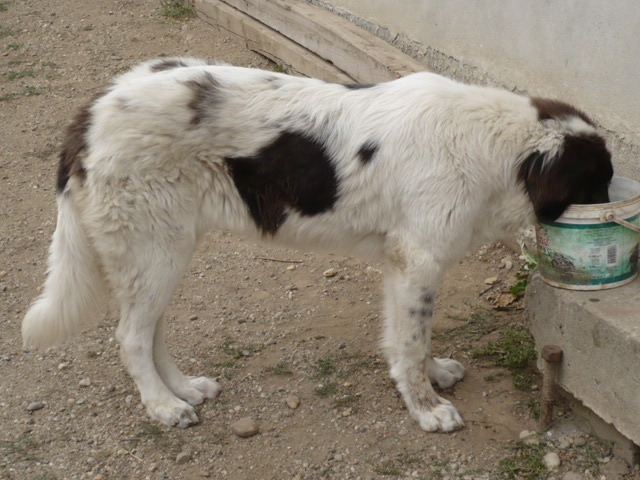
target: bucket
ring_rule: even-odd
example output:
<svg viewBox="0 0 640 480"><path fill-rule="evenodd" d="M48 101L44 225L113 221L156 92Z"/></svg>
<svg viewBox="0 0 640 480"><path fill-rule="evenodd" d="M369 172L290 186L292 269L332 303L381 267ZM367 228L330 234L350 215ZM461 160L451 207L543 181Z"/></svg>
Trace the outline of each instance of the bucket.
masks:
<svg viewBox="0 0 640 480"><path fill-rule="evenodd" d="M640 184L632 180L614 176L609 187L610 204L572 205L556 221L549 223L540 222L536 227L537 248L539 269L545 282L553 286L574 290L599 290L613 288L630 282L638 275L638 261L640 237Z"/></svg>

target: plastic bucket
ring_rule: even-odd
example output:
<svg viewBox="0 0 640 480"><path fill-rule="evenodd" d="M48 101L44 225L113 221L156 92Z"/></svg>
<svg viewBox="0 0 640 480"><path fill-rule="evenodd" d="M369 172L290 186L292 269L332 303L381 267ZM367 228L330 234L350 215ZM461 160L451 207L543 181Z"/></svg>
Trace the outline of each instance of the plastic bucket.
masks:
<svg viewBox="0 0 640 480"><path fill-rule="evenodd" d="M539 223L536 227L537 248L539 269L545 282L553 286L575 290L598 290L612 288L631 282L638 275L638 260L640 237L640 184L632 180L620 177L613 177L609 190L611 203L587 205L572 205L554 223Z"/></svg>

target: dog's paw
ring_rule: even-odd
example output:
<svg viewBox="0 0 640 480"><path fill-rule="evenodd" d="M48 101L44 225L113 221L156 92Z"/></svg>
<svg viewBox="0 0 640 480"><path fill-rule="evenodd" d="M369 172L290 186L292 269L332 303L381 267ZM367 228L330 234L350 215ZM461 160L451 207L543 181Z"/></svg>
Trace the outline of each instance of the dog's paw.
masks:
<svg viewBox="0 0 640 480"><path fill-rule="evenodd" d="M221 391L221 387L218 382L212 379L203 376L201 377L189 377L188 383L191 390L195 390L200 395L194 395L194 400L200 400L196 403L192 403L189 399L185 399L192 405L197 405L201 403L206 399L213 399L217 397Z"/></svg>
<svg viewBox="0 0 640 480"><path fill-rule="evenodd" d="M458 361L447 358L433 358L427 365L427 371L429 379L433 384L435 383L439 388L444 389L452 387L457 382L463 378L465 374L465 369Z"/></svg>
<svg viewBox="0 0 640 480"><path fill-rule="evenodd" d="M456 408L448 400L438 397L439 403L429 410L415 410L411 411L411 415L419 424L422 429L431 432L439 431L446 432L450 432L463 427L464 423Z"/></svg>
<svg viewBox="0 0 640 480"><path fill-rule="evenodd" d="M176 426L180 428L186 428L199 422L198 416L192 406L186 402L176 398L170 401L162 402L149 402L146 406L147 412L152 419L169 426Z"/></svg>
<svg viewBox="0 0 640 480"><path fill-rule="evenodd" d="M171 385L171 391L179 398L194 406L202 404L207 399L212 399L216 398L221 390L220 385L214 380L204 377L183 377L179 383L175 383Z"/></svg>

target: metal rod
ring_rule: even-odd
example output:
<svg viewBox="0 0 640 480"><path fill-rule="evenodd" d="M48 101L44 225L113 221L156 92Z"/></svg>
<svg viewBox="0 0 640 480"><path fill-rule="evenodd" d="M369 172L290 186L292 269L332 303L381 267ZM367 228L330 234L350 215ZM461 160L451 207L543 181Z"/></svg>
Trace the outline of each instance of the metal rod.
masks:
<svg viewBox="0 0 640 480"><path fill-rule="evenodd" d="M539 432L546 431L553 419L553 409L555 401L555 386L558 369L563 357L563 353L562 348L556 345L547 345L542 348L541 355L543 362L543 379L541 393L541 409L538 427Z"/></svg>

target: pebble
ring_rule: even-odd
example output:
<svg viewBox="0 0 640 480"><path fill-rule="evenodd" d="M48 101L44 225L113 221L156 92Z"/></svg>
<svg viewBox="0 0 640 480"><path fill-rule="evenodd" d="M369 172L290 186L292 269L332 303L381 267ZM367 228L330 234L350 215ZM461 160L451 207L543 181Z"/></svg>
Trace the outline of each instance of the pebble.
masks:
<svg viewBox="0 0 640 480"><path fill-rule="evenodd" d="M574 446L578 447L582 447L586 445L587 441L586 438L582 436L579 436L575 438L573 442Z"/></svg>
<svg viewBox="0 0 640 480"><path fill-rule="evenodd" d="M331 268L324 271L323 274L325 277L330 278L336 276L338 272L338 270L334 268Z"/></svg>
<svg viewBox="0 0 640 480"><path fill-rule="evenodd" d="M583 476L581 474L574 472L571 471L567 472L563 475L562 480L583 480Z"/></svg>
<svg viewBox="0 0 640 480"><path fill-rule="evenodd" d="M191 456L189 452L182 452L177 455L175 460L176 464L181 465L188 463L191 459Z"/></svg>
<svg viewBox="0 0 640 480"><path fill-rule="evenodd" d="M87 377L82 379L79 382L79 386L82 387L87 387L91 386L91 382L90 378Z"/></svg>
<svg viewBox="0 0 640 480"><path fill-rule="evenodd" d="M297 269L296 265L290 265L288 266L287 266L286 270L289 271L293 271Z"/></svg>
<svg viewBox="0 0 640 480"><path fill-rule="evenodd" d="M507 270L511 270L513 267L513 262L511 258L512 257L507 256L501 260L500 267L500 268L504 268Z"/></svg>
<svg viewBox="0 0 640 480"><path fill-rule="evenodd" d="M569 448L571 445L571 439L569 438L563 437L558 440L558 448L562 449L560 450L565 450Z"/></svg>
<svg viewBox="0 0 640 480"><path fill-rule="evenodd" d="M39 401L37 401L29 404L26 409L28 410L26 411L35 411L44 408L44 406L43 402Z"/></svg>
<svg viewBox="0 0 640 480"><path fill-rule="evenodd" d="M545 466L548 470L554 470L558 468L561 464L561 462L560 458L558 454L554 452L550 452L543 457L542 461Z"/></svg>
<svg viewBox="0 0 640 480"><path fill-rule="evenodd" d="M293 410L297 409L300 404L300 399L296 396L291 395L293 396L288 396L285 401L288 407L292 409Z"/></svg>
<svg viewBox="0 0 640 480"><path fill-rule="evenodd" d="M498 277L489 277L484 280L484 283L488 285L493 285L497 283L498 281Z"/></svg>
<svg viewBox="0 0 640 480"><path fill-rule="evenodd" d="M234 434L239 437L243 438L247 438L256 435L259 431L259 427L256 421L251 418L243 418L237 421L231 425L231 429Z"/></svg>
<svg viewBox="0 0 640 480"><path fill-rule="evenodd" d="M196 314L192 315L189 318L190 321L194 321L198 319L199 318L198 315L194 315Z"/></svg>

